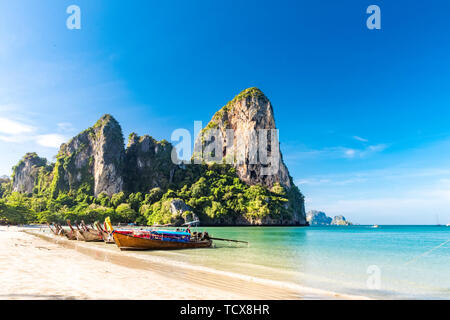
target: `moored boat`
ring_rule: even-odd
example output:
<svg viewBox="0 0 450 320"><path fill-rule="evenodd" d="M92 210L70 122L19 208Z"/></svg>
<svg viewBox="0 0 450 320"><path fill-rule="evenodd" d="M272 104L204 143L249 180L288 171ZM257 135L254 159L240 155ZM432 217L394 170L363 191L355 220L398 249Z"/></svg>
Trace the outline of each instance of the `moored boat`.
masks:
<svg viewBox="0 0 450 320"><path fill-rule="evenodd" d="M78 241L93 242L102 242L103 240L100 234L98 234L98 232L89 231L81 230L76 230L76 237Z"/></svg>
<svg viewBox="0 0 450 320"><path fill-rule="evenodd" d="M93 242L103 242L103 239L101 235L98 231L90 229L85 225L84 221L82 221L81 226L76 225L77 229L73 231L75 231L76 238L78 241Z"/></svg>
<svg viewBox="0 0 450 320"><path fill-rule="evenodd" d="M47 222L47 225L51 232L57 236L65 237L70 240L76 240L76 236L74 231L71 225L70 226L70 222L68 219L68 224L70 228L69 230L64 229L60 224L55 223L54 222L53 227Z"/></svg>
<svg viewBox="0 0 450 320"><path fill-rule="evenodd" d="M99 222L96 222L95 225L97 229L102 237L103 241L108 244L114 244L115 242L112 233L107 231L103 228Z"/></svg>
<svg viewBox="0 0 450 320"><path fill-rule="evenodd" d="M77 240L76 231L72 226L70 220L68 220L66 221L69 227L69 231L66 231L65 236L70 240Z"/></svg>
<svg viewBox="0 0 450 320"><path fill-rule="evenodd" d="M47 221L47 225L49 229L53 234L57 235L56 229L52 228L52 227Z"/></svg>
<svg viewBox="0 0 450 320"><path fill-rule="evenodd" d="M190 232L190 224L187 224L188 228L184 230L178 229L174 231L170 230L140 229L119 229L115 230L112 225L109 216L105 220L105 227L106 231L112 233L116 245L122 250L168 250L183 249L208 248L212 246L213 240L224 241L228 241L238 243L244 243L248 245L248 242L244 241L211 237L207 232ZM197 220L194 224L198 224Z"/></svg>
<svg viewBox="0 0 450 320"><path fill-rule="evenodd" d="M58 235L64 237L65 237L69 240L76 240L76 236L74 232L71 229L67 230L60 225L58 224L55 225L58 230Z"/></svg>
<svg viewBox="0 0 450 320"><path fill-rule="evenodd" d="M146 231L140 230L136 231L124 230L114 230L113 233L114 240L117 246L122 250L168 250L181 249L204 248L211 247L212 242L207 233L204 233L202 237L191 237L190 233L186 232L172 232L166 231L162 232L154 231Z"/></svg>

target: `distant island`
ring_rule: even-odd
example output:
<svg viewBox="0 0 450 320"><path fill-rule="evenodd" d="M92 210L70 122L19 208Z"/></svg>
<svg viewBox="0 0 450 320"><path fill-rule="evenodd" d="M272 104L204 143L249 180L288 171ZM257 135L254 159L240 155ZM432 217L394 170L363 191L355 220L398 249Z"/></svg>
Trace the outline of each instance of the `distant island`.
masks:
<svg viewBox="0 0 450 320"><path fill-rule="evenodd" d="M141 225L166 224L181 225L185 223L198 220L204 225L307 225L303 195L294 184L277 146L268 145L270 152L279 152L279 170L273 175L263 175L264 165L249 162L249 130L276 129L271 102L258 88L250 88L243 91L217 112L204 130L217 129L226 137L226 130L232 129L243 137L244 145L234 145L228 150L224 139L222 152L224 157L233 156L232 149L246 150L244 163L228 164L221 162L183 163L178 165L172 161L173 147L167 140L157 141L148 135L140 136L135 133L130 134L125 148L121 125L110 115L104 115L91 127L85 130L60 147L54 164L34 153L27 153L14 167L11 179L3 176L0 180L0 223L35 223L56 222L63 223L68 219L75 221L83 220L90 223L110 216L113 222L134 222Z"/></svg>
<svg viewBox="0 0 450 320"><path fill-rule="evenodd" d="M352 223L348 221L347 221L345 217L341 215L336 216L333 218L327 216L324 212L315 210L312 210L308 212L306 217L308 222L311 226L325 226L330 225L343 226L347 226L352 225Z"/></svg>

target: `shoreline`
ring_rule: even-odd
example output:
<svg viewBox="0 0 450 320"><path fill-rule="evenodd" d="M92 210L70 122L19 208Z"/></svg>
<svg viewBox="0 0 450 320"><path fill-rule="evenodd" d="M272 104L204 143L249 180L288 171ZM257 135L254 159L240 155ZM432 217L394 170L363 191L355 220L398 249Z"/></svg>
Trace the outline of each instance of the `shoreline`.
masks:
<svg viewBox="0 0 450 320"><path fill-rule="evenodd" d="M59 254L66 257L77 256L74 262L69 259L66 263L68 268L76 269L81 274L76 276L82 276L89 271L78 267L81 256L83 262L103 268L121 268L118 272L121 278L133 282L135 277L151 275L152 281L148 284L151 288L156 285L164 288L164 294L141 289L142 294L136 294L122 293L118 295L106 293L107 299L126 299L131 295L133 299L225 299L232 300L239 299L243 300L254 299L280 300L323 299L369 299L368 297L345 294L267 279L258 278L232 272L223 271L156 256L146 255L145 258L132 251L119 251L115 245L96 246L91 243L72 241L46 233L40 232L35 228L27 228L12 230L6 230L0 227L0 231L8 231L10 237L24 238L19 235L35 238L34 249L41 247L46 243L56 246L51 250L57 250ZM82 299L103 299L101 287L99 292L89 297L78 297ZM89 280L97 283L102 283L102 275L98 275ZM121 281L112 281L109 285L120 285ZM144 281L136 280L139 286L145 286ZM14 298L14 291L9 298ZM0 232L2 238L6 233ZM183 292L183 294L175 293L174 291ZM5 296L1 295L0 300Z"/></svg>

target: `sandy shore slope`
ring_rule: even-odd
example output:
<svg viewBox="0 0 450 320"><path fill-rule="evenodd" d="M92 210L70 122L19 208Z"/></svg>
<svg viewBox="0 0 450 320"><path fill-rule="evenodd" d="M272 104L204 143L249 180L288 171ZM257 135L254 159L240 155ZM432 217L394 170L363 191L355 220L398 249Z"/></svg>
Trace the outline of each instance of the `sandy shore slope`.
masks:
<svg viewBox="0 0 450 320"><path fill-rule="evenodd" d="M324 295L281 288L230 277L219 276L202 271L181 268L145 261L119 251L105 245L105 251L88 243L62 240L58 237L49 241L24 232L15 227L0 227L0 299L286 299L319 298L334 299L347 297L336 295Z"/></svg>

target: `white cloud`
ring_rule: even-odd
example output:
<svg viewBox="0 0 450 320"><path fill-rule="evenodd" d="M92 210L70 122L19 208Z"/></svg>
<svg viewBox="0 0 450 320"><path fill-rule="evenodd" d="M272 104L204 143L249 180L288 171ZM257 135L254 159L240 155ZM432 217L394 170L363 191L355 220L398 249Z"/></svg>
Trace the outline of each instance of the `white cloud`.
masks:
<svg viewBox="0 0 450 320"><path fill-rule="evenodd" d="M74 131L74 128L72 124L67 122L62 122L57 124L58 130L58 131L65 132L70 132Z"/></svg>
<svg viewBox="0 0 450 320"><path fill-rule="evenodd" d="M63 136L59 134L46 134L44 135L40 135L36 136L36 142L40 145L46 147L54 148L58 148L62 145L61 144L65 142L66 138Z"/></svg>
<svg viewBox="0 0 450 320"><path fill-rule="evenodd" d="M362 142L368 142L368 140L364 138L357 136L353 136L354 139Z"/></svg>
<svg viewBox="0 0 450 320"><path fill-rule="evenodd" d="M308 179L302 179L295 181L295 184L298 185L307 185L305 184L312 185L318 185L326 183L330 183L333 182L329 179L323 179L312 178Z"/></svg>
<svg viewBox="0 0 450 320"><path fill-rule="evenodd" d="M385 144L379 144L377 145L372 145L367 148L367 151L370 152L381 152L385 150L388 146Z"/></svg>
<svg viewBox="0 0 450 320"><path fill-rule="evenodd" d="M24 142L32 140L32 136L28 135L0 135L0 141L2 141L12 143L17 143Z"/></svg>
<svg viewBox="0 0 450 320"><path fill-rule="evenodd" d="M284 153L284 158L289 161L294 161L307 159L322 158L334 159L345 158L349 159L358 158L363 158L382 152L388 148L388 144L379 144L377 145L370 145L366 147L362 148L349 148L340 146L313 150L313 149L308 150L304 150L298 151L298 147L296 151L289 151L295 148L290 147Z"/></svg>
<svg viewBox="0 0 450 320"><path fill-rule="evenodd" d="M36 129L31 126L6 118L0 117L0 132L9 135L15 135L19 134L30 133L34 131Z"/></svg>
<svg viewBox="0 0 450 320"><path fill-rule="evenodd" d="M342 186L352 184L359 183L367 181L367 179L366 178L358 177L350 177L346 179L345 178L341 179L320 178L316 178L300 179L295 181L295 184L299 186L305 185L318 186L322 185L335 186Z"/></svg>
<svg viewBox="0 0 450 320"><path fill-rule="evenodd" d="M353 158L357 152L356 150L352 149L348 149L344 151L345 156L348 157Z"/></svg>
<svg viewBox="0 0 450 320"><path fill-rule="evenodd" d="M354 149L344 148L342 152L343 152L344 157L349 158L363 158L371 155L377 153L384 151L388 146L385 144L381 144L377 145L371 145L365 148L361 149Z"/></svg>
<svg viewBox="0 0 450 320"><path fill-rule="evenodd" d="M34 142L41 146L51 148L59 148L60 146L66 139L64 135L56 133L40 134L38 128L32 126L25 123L3 117L0 117L0 137L0 141L11 143ZM65 129L67 132L72 126L68 123L62 123L57 125L61 130Z"/></svg>

